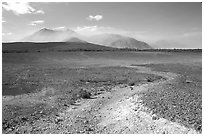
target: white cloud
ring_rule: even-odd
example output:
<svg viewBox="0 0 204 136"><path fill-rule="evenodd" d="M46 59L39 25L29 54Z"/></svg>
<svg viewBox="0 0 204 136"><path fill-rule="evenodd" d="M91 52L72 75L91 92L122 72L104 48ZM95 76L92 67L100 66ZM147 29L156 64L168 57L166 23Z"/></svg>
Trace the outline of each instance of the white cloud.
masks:
<svg viewBox="0 0 204 136"><path fill-rule="evenodd" d="M202 32L188 32L186 33L185 33L182 35L180 35L184 37L188 37L195 36L202 35Z"/></svg>
<svg viewBox="0 0 204 136"><path fill-rule="evenodd" d="M94 15L96 16L88 15L90 16L86 18L91 21L93 20L98 21L103 19L103 16L101 15Z"/></svg>
<svg viewBox="0 0 204 136"><path fill-rule="evenodd" d="M44 14L46 13L42 10L38 10L33 14Z"/></svg>
<svg viewBox="0 0 204 136"><path fill-rule="evenodd" d="M15 14L17 15L24 14L44 14L44 11L42 10L37 10L30 6L28 2L3 2L2 5L3 9L7 11L11 11Z"/></svg>
<svg viewBox="0 0 204 136"><path fill-rule="evenodd" d="M78 27L74 30L78 32L84 31L87 31L92 32L97 30L98 28L98 26L84 26L82 27Z"/></svg>
<svg viewBox="0 0 204 136"><path fill-rule="evenodd" d="M76 32L86 36L90 36L100 34L109 33L114 34L118 34L126 36L135 38L135 39L147 42L156 40L159 38L156 36L152 35L147 31L127 31L125 30L112 27L102 26L98 26L94 25L96 26L79 26L75 28L73 28L74 32L75 30Z"/></svg>
<svg viewBox="0 0 204 136"><path fill-rule="evenodd" d="M44 20L35 20L37 21L33 21L28 24L28 25L35 26L38 24L43 24L44 22Z"/></svg>
<svg viewBox="0 0 204 136"><path fill-rule="evenodd" d="M10 32L8 33L2 33L2 36L6 36L14 34Z"/></svg>
<svg viewBox="0 0 204 136"><path fill-rule="evenodd" d="M2 23L5 23L7 21L3 20L2 19Z"/></svg>
<svg viewBox="0 0 204 136"><path fill-rule="evenodd" d="M64 26L59 26L61 27L52 28L55 30L65 30L67 28Z"/></svg>
<svg viewBox="0 0 204 136"><path fill-rule="evenodd" d="M106 33L119 34L123 35L127 35L128 31L126 31L124 30L111 27L103 26L98 26L94 25L96 26L79 26L73 29L75 31L81 34L86 35L92 35Z"/></svg>

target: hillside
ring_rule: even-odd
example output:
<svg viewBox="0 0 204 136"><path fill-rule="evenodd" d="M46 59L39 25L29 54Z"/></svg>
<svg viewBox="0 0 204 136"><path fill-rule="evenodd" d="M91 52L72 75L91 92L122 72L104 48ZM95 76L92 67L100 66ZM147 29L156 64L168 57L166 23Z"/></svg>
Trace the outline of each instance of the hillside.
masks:
<svg viewBox="0 0 204 136"><path fill-rule="evenodd" d="M2 45L2 49L3 53L7 53L16 52L16 53L23 52L32 52L39 51L37 52L46 51L90 51L100 51L111 50L115 50L114 48L98 45L89 43L75 42L44 42L40 43L26 42L17 42L13 43L3 43Z"/></svg>
<svg viewBox="0 0 204 136"><path fill-rule="evenodd" d="M22 39L22 42L69 42L84 43L88 42L105 46L117 48L124 48L143 49L149 49L153 48L146 43L135 39L130 37L124 36L117 34L105 34L95 35L87 37L88 36L81 35L70 29L62 30L54 30L46 28L44 28Z"/></svg>
<svg viewBox="0 0 204 136"><path fill-rule="evenodd" d="M46 28L43 28L38 31L28 36L23 39L22 38L22 42L61 42L65 40L66 39L68 39L74 37L78 35L77 33L69 29L63 30L54 30Z"/></svg>
<svg viewBox="0 0 204 136"><path fill-rule="evenodd" d="M83 43L87 43L87 42L76 37L73 37L66 39L62 42L72 42Z"/></svg>
<svg viewBox="0 0 204 136"><path fill-rule="evenodd" d="M157 41L154 43L150 45L156 49L175 49L173 48L181 49L186 47L188 46L174 41L164 40L161 40Z"/></svg>
<svg viewBox="0 0 204 136"><path fill-rule="evenodd" d="M146 43L141 41L139 41L133 38L120 35L116 34L102 34L100 35L96 35L89 38L88 41L94 43L107 46L117 48L126 48L143 49L149 49L153 48Z"/></svg>

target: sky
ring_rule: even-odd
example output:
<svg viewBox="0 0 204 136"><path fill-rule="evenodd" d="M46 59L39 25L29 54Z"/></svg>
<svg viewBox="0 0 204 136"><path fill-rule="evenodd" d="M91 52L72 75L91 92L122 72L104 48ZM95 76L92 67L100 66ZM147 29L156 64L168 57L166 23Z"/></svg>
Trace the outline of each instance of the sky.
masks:
<svg viewBox="0 0 204 136"><path fill-rule="evenodd" d="M180 3L176 2L172 3L168 2L163 3L153 2L145 2L147 3L135 2L128 3L120 2L98 2L94 3L86 2L75 2L77 3L69 2L70 3L56 2L57 3L49 2L22 3L16 2L10 3L2 2L2 41L7 42L18 41L44 27L52 29L57 29L61 30L69 28L83 35L91 35L105 33L116 33L135 38L135 39L144 41L148 43L154 43L161 40L172 41L180 43L187 48L202 48L202 2L191 2Z"/></svg>

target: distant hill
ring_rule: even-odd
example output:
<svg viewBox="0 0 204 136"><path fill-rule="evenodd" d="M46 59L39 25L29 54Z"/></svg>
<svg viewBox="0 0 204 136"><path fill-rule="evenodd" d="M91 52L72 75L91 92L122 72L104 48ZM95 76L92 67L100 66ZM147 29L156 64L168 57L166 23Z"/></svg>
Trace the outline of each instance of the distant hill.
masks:
<svg viewBox="0 0 204 136"><path fill-rule="evenodd" d="M90 42L94 44L97 44L110 47L119 48L124 48L143 49L150 49L153 48L146 43L141 41L139 41L133 38L116 34L106 34L96 35L88 37L83 36L70 29L62 30L54 30L46 28L44 28L22 39L22 42L70 42L85 43Z"/></svg>
<svg viewBox="0 0 204 136"><path fill-rule="evenodd" d="M154 42L156 43L151 44L152 47L156 49L172 49L177 48L178 49L179 48L181 49L187 46L185 45L177 42L164 40L160 40L158 41Z"/></svg>
<svg viewBox="0 0 204 136"><path fill-rule="evenodd" d="M44 28L28 36L23 39L22 38L22 42L61 42L67 39L78 36L79 35L75 32L69 29L63 30L54 30L46 28Z"/></svg>
<svg viewBox="0 0 204 136"><path fill-rule="evenodd" d="M72 37L70 38L69 38L63 41L64 42L72 42L83 43L87 43L87 42L76 37Z"/></svg>
<svg viewBox="0 0 204 136"><path fill-rule="evenodd" d="M90 43L74 42L44 42L40 43L26 42L16 42L12 43L3 43L2 45L2 49L3 53L11 53L36 52L56 51L106 51L117 50L117 49L105 46L98 45Z"/></svg>
<svg viewBox="0 0 204 136"><path fill-rule="evenodd" d="M101 35L97 35L90 37L89 37L87 41L89 41L89 42L98 44L107 46L117 48L126 48L143 49L149 49L153 48L146 43L141 41L139 41L133 38L120 35L116 34L99 34Z"/></svg>

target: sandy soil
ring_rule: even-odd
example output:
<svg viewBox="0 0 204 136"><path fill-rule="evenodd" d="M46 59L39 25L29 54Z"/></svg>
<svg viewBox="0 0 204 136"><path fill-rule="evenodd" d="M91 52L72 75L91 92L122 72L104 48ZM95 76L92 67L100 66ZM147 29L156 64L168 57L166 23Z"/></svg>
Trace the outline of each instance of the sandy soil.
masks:
<svg viewBox="0 0 204 136"><path fill-rule="evenodd" d="M101 134L109 133L113 133L126 134L130 133L145 134L153 133L160 134L168 133L177 134L194 134L199 133L194 130L187 128L177 123L169 121L163 118L159 118L155 115L146 107L142 103L141 96L141 92L144 92L148 89L154 88L173 81L179 76L173 73L151 71L151 69L143 67L135 66L126 66L129 67L133 67L137 68L139 72L146 73L155 74L167 78L162 80L134 86L121 85L114 88L109 92L104 92L101 94L95 96L91 99L84 99L78 100L75 104L68 107L56 115L48 116L37 121L32 124L25 124L24 126L20 126L15 130L21 133L53 133L58 133L56 134L65 133L103 133Z"/></svg>

